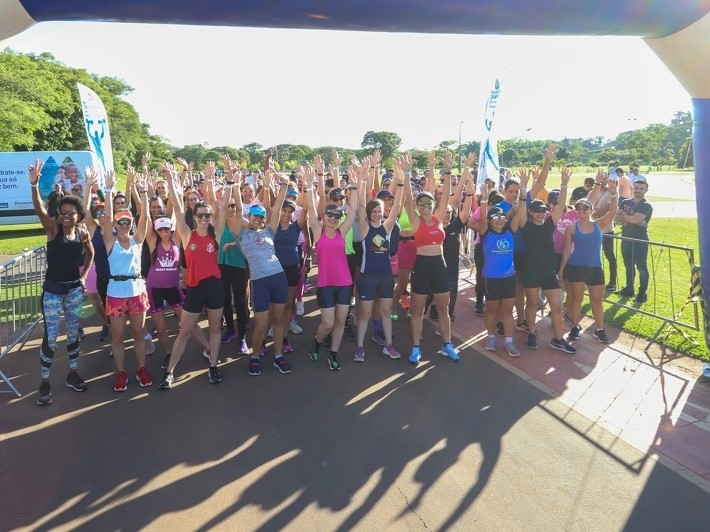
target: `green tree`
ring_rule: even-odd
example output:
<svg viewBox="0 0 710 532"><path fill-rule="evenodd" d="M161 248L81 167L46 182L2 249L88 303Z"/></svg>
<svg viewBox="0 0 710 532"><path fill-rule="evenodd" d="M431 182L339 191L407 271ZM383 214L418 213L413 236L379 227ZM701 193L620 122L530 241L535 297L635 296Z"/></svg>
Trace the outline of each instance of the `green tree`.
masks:
<svg viewBox="0 0 710 532"><path fill-rule="evenodd" d="M361 148L371 151L375 149L380 149L383 160L389 160L399 149L402 142L401 138L397 133L380 131L382 132L368 131L365 134L361 143Z"/></svg>

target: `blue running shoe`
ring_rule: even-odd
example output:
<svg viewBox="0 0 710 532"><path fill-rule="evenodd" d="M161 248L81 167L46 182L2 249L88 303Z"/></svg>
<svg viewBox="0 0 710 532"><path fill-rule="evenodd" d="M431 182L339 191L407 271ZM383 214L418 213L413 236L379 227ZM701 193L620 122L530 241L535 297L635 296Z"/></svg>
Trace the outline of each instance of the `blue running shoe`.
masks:
<svg viewBox="0 0 710 532"><path fill-rule="evenodd" d="M459 361L460 357L456 351L455 351L454 347L451 343L447 343L443 345L440 351L443 355L447 356L450 360L455 361Z"/></svg>
<svg viewBox="0 0 710 532"><path fill-rule="evenodd" d="M420 361L422 357L421 349L418 347L413 347L409 359L410 364L417 365Z"/></svg>

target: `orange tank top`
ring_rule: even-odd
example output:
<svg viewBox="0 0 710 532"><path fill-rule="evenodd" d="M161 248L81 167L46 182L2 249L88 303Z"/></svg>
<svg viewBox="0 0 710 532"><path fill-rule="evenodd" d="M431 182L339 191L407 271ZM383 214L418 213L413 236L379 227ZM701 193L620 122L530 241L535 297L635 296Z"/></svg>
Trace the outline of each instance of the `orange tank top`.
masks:
<svg viewBox="0 0 710 532"><path fill-rule="evenodd" d="M413 235L417 248L429 245L441 245L445 238L445 232L441 223L434 217L432 217L433 225L427 225L421 217L418 229Z"/></svg>

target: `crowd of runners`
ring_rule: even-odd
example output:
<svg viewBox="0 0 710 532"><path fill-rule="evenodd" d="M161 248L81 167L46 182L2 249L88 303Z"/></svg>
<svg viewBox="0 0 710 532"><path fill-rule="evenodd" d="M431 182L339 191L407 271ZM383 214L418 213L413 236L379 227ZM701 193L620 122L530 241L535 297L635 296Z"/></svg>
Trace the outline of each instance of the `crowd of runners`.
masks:
<svg viewBox="0 0 710 532"><path fill-rule="evenodd" d="M557 147L550 145L541 168L502 171L499 179L478 180L474 154L465 158L461 175L456 175L451 152L440 159L429 153L427 170L420 176L407 153L393 158L391 167L382 175L380 152L344 163L336 151L329 166L319 156L287 175L276 170L269 150L262 171L246 172L226 156L221 169L212 161L197 173L188 161L163 162L158 171L149 171L147 155L140 170L128 167L125 192L116 190L115 176L87 169L82 194L62 196L52 217L37 190L43 164L37 161L28 168L34 207L47 234L47 269L42 296L45 330L40 355L42 379L37 404L52 403L50 375L62 313L65 318L70 370L65 385L81 393L88 388L77 372L82 332L80 314L85 294L92 301L102 322L98 342L108 342L116 369L114 391L125 391L129 383L124 336L128 326L136 360L135 379L141 388L153 385L145 357L155 352L154 334L163 353L159 389L170 390L181 357L194 337L209 365L209 383L221 383L220 349L249 357L248 375L259 376L266 359L267 338L273 338L273 368L284 375L292 372L285 356L294 351L288 335L303 333L304 295L317 260L316 299L321 318L307 355L317 363L323 354L331 371L341 370L345 358L364 364L372 345L391 359L401 359L400 349L409 351L408 362L416 366L422 360L423 318L428 312L441 339L440 353L456 362L460 357L450 338L458 291L460 256L473 256L476 270L475 306L460 313L459 319L484 319L488 334L483 347L495 352L499 335L508 356L521 356L513 336L515 328L527 334L526 349L538 349L535 311L549 304L553 334L550 347L572 355L579 337L583 291L588 290L595 324L593 337L607 344L601 301L605 290L616 290L616 258L602 237L617 223L644 231L653 211L643 197L648 186L642 178L631 181L620 168L602 172L568 195L569 168L562 168L560 184L548 185L548 173ZM624 289L633 295L634 267L639 270L641 303L648 280L635 251ZM393 339L392 321L408 319L412 337ZM165 313L173 313L180 322L172 340ZM606 284L601 259L603 248L613 276ZM199 325L206 317L207 331Z"/></svg>

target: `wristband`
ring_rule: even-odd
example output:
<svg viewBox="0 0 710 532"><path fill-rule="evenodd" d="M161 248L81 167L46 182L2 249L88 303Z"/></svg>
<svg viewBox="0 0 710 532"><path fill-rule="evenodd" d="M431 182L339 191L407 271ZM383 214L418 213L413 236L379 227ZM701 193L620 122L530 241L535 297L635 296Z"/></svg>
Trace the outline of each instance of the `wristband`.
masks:
<svg viewBox="0 0 710 532"><path fill-rule="evenodd" d="M307 192L309 192L313 190L313 187L310 187L303 189Z"/></svg>
<svg viewBox="0 0 710 532"><path fill-rule="evenodd" d="M561 184L560 189L566 189L568 188L567 185L562 185Z"/></svg>
<svg viewBox="0 0 710 532"><path fill-rule="evenodd" d="M480 203L483 204L487 204L488 202L488 200L481 200Z"/></svg>
<svg viewBox="0 0 710 532"><path fill-rule="evenodd" d="M38 183L34 183L36 184L31 184L32 189L33 188L37 188L38 187Z"/></svg>
<svg viewBox="0 0 710 532"><path fill-rule="evenodd" d="M601 186L602 184L603 183L597 182L595 182L595 186Z"/></svg>

